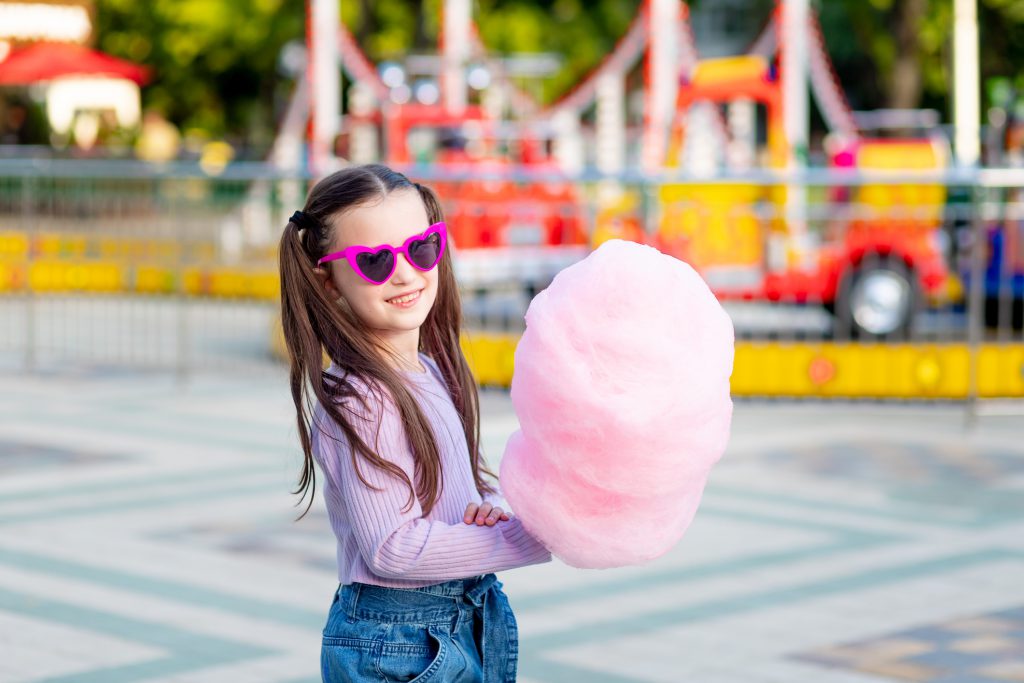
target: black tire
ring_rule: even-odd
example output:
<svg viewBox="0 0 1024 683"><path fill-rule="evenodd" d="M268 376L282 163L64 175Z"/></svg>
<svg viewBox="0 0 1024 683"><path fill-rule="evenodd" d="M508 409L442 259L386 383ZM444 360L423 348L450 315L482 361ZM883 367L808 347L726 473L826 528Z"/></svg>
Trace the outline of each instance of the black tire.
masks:
<svg viewBox="0 0 1024 683"><path fill-rule="evenodd" d="M913 271L901 260L892 257L877 255L868 255L842 279L834 306L834 337L839 339L886 340L902 340L910 337L914 318L921 300Z"/></svg>

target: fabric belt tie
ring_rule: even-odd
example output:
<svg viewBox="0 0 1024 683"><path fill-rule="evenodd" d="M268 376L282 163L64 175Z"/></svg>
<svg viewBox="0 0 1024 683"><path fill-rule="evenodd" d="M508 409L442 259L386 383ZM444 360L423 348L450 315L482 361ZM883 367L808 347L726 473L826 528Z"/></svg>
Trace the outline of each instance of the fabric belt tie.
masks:
<svg viewBox="0 0 1024 683"><path fill-rule="evenodd" d="M481 617L483 622L482 647L483 681L496 682L510 680L508 671L509 663L509 645L510 637L507 619L500 603L491 590L498 579L493 573L484 576L466 589L463 595L464 601L474 612L479 609L482 613Z"/></svg>

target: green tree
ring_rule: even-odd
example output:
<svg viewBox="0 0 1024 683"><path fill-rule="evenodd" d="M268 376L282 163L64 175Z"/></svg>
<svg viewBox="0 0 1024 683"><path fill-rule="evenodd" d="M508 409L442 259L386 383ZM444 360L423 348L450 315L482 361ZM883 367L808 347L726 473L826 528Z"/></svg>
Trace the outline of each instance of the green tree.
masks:
<svg viewBox="0 0 1024 683"><path fill-rule="evenodd" d="M932 107L946 112L952 90L952 66L953 0L844 0L818 2L826 41L846 86L854 91L854 100L859 108L892 107ZM1020 64L1024 63L1024 0L980 0L978 13L982 80L999 76L1009 77L1022 85Z"/></svg>
<svg viewBox="0 0 1024 683"><path fill-rule="evenodd" d="M475 4L482 37L488 48L502 54L538 52L556 53L563 58L562 68L543 84L541 89L542 99L548 102L569 90L578 83L609 54L632 21L641 4L640 0L545 0L525 1L478 0Z"/></svg>
<svg viewBox="0 0 1024 683"><path fill-rule="evenodd" d="M157 110L183 128L203 130L214 136L229 136L247 142L255 150L265 150L273 136L274 126L291 85L277 70L278 54L288 41L305 39L305 4L304 0L97 0L99 47L108 52L150 66L154 78L144 91L144 106ZM572 87L607 54L632 20L641 0L476 0L473 11L486 47L495 53L554 52L564 56L563 67L537 89L547 101ZM341 0L341 16L371 60L398 59L412 52L434 52L440 29L442 0Z"/></svg>
<svg viewBox="0 0 1024 683"><path fill-rule="evenodd" d="M548 101L567 91L599 63L625 31L641 5L641 0L475 0L472 12L487 50L497 54L534 53L556 53L562 57L562 67L537 88L543 100ZM342 18L372 60L398 59L412 52L434 52L440 32L442 0L411 2L407 0L359 0L342 3Z"/></svg>
<svg viewBox="0 0 1024 683"><path fill-rule="evenodd" d="M151 67L153 78L144 91L144 106L159 111L184 129L193 128L265 148L273 134L275 101L284 77L277 73L277 60L282 46L290 40L303 38L305 26L305 2L299 0L119 0L97 0L97 31L100 49Z"/></svg>
<svg viewBox="0 0 1024 683"><path fill-rule="evenodd" d="M144 106L158 110L184 129L194 128L247 143L258 157L268 146L292 85L277 67L280 50L290 40L304 40L306 0L97 0L99 47L111 53L152 67L154 79L144 90ZM947 112L951 88L952 0L815 0L826 42L843 86L855 108L928 106ZM474 0L473 13L487 49L497 54L544 52L560 54L563 64L556 73L527 89L548 103L578 84L612 49L632 21L643 0ZM372 61L399 59L411 53L435 51L439 32L442 0L339 0L342 18ZM979 0L982 78L1003 77L1024 92L1024 0ZM764 4L751 0L751 8Z"/></svg>

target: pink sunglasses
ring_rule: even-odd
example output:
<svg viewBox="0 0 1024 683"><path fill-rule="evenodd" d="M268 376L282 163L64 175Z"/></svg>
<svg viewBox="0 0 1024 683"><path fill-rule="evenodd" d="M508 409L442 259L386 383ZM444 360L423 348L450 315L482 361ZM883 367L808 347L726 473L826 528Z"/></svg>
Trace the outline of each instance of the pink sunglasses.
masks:
<svg viewBox="0 0 1024 683"><path fill-rule="evenodd" d="M421 271L429 271L435 267L443 255L446 243L446 224L441 221L430 226L422 234L414 235L407 239L400 248L385 244L374 247L370 247L354 245L342 251L327 254L318 260L317 265L331 261L345 258L358 275L371 284L378 285L385 283L391 278L397 266L397 256L400 252L405 255L408 262Z"/></svg>

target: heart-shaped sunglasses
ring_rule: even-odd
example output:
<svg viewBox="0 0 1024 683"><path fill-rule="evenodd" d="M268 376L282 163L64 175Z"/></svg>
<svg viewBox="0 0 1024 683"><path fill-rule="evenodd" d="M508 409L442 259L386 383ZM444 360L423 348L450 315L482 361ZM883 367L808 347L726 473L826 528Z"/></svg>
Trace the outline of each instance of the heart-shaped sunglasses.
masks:
<svg viewBox="0 0 1024 683"><path fill-rule="evenodd" d="M317 265L344 258L359 276L369 283L377 285L383 284L391 278L397 266L397 255L402 252L410 264L421 271L429 271L435 267L443 255L446 243L446 224L441 221L430 226L423 233L411 236L399 248L386 244L373 247L355 245L341 251L328 254L317 260Z"/></svg>

